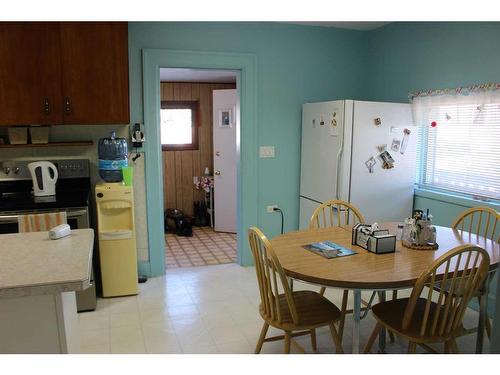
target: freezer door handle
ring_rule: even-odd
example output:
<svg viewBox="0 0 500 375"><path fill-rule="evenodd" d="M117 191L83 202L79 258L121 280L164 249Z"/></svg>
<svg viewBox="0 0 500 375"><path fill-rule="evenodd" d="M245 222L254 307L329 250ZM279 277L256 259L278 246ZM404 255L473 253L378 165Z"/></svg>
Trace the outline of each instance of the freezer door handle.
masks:
<svg viewBox="0 0 500 375"><path fill-rule="evenodd" d="M336 185L336 199L338 200L340 199L339 192L339 187L340 173L340 169L343 151L343 134L341 138L342 139L341 143L337 156L337 166Z"/></svg>

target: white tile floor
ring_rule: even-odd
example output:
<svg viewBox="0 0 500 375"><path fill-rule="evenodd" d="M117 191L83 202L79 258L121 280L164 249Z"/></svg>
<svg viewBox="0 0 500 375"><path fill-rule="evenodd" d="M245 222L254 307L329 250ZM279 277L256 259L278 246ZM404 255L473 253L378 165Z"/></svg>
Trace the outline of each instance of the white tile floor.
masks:
<svg viewBox="0 0 500 375"><path fill-rule="evenodd" d="M103 299L99 299L96 311L79 314L82 353L253 353L262 324L262 320L258 313L259 295L254 267L241 267L235 264L224 265L184 268L169 270L167 276L150 279L144 284L140 284L140 292L138 296ZM334 353L334 347L327 328L318 330L317 336L319 352L324 353ZM462 338L457 342L462 353L474 353L475 335L469 335ZM361 344L364 345L374 325L374 319L369 315L361 324ZM406 353L406 342L397 338L395 343L387 343L387 353ZM283 341L264 343L262 353L282 353ZM351 319L348 315L343 342L345 352L351 352ZM326 295L339 306L342 291L328 288ZM465 322L468 327L474 325L477 320L477 313L471 310L467 314ZM297 339L306 350L311 350L308 335ZM293 289L317 289L319 288L296 282ZM489 341L485 339L485 352L489 352ZM276 334L278 330L270 329L269 334ZM369 299L369 293L362 298Z"/></svg>

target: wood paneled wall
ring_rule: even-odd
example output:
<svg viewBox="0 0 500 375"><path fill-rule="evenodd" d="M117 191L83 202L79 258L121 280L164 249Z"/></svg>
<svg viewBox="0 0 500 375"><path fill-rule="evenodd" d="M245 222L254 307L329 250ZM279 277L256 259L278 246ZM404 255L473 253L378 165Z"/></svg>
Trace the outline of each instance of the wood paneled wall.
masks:
<svg viewBox="0 0 500 375"><path fill-rule="evenodd" d="M212 90L221 89L232 89L237 86L233 83L197 83L161 82L161 99L181 101L186 100L200 100L200 122L198 131L199 141L199 150L169 151L163 151L163 172L164 182L163 187L165 208L177 208L183 210L186 214L193 215L193 202L203 199L202 192L194 188L193 181L193 176L201 176L206 166L213 172Z"/></svg>

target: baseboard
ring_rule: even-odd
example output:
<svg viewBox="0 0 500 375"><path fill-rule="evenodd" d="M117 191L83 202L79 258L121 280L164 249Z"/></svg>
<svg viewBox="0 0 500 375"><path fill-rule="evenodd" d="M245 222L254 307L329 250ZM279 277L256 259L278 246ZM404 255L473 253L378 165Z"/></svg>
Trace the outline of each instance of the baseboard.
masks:
<svg viewBox="0 0 500 375"><path fill-rule="evenodd" d="M143 275L149 277L151 277L151 267L149 261L139 261L138 264L138 273L139 275Z"/></svg>

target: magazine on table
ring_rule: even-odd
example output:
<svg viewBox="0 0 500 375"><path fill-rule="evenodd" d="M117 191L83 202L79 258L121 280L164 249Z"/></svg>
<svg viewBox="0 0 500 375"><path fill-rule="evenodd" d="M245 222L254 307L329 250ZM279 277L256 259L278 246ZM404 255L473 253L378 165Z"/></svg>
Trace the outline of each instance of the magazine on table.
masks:
<svg viewBox="0 0 500 375"><path fill-rule="evenodd" d="M323 241L321 242L317 242L303 246L306 249L314 253L329 259L334 258L352 255L356 254L356 252L350 249L348 249L330 241Z"/></svg>

